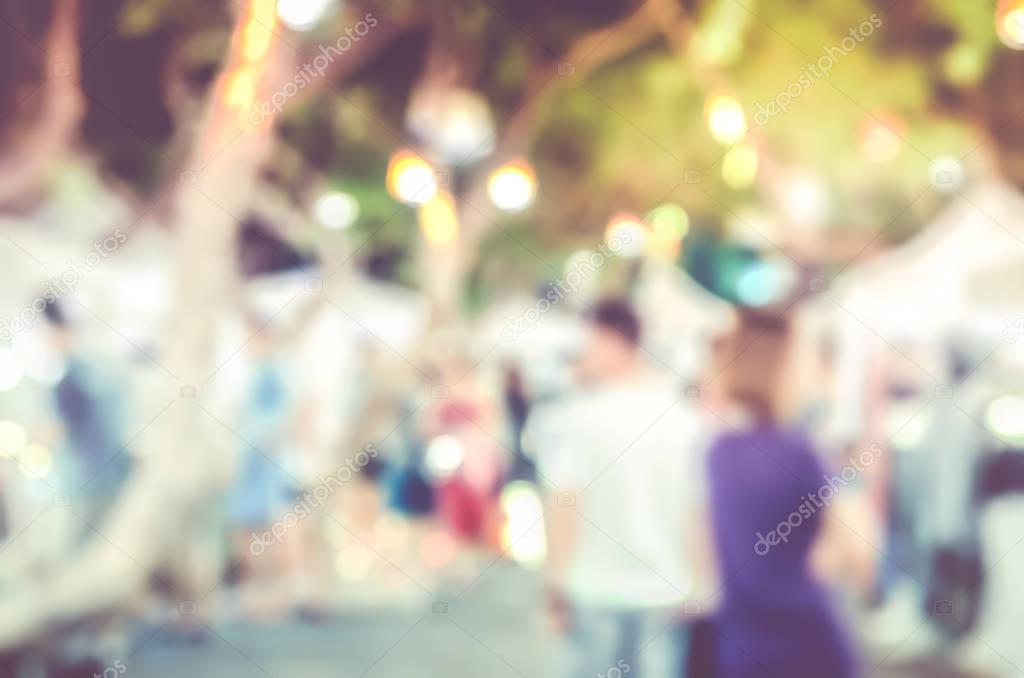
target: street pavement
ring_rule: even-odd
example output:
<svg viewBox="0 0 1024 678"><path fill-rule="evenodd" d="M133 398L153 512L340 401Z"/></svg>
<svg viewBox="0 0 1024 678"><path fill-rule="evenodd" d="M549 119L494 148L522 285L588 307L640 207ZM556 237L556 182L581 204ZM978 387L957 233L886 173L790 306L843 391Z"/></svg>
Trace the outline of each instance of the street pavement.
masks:
<svg viewBox="0 0 1024 678"><path fill-rule="evenodd" d="M356 608L342 611L325 621L315 623L292 620L270 624L232 623L212 624L202 640L185 644L159 632L140 636L133 652L122 661L124 670L113 669L103 676L134 678L351 678L556 678L557 641L552 639L543 613L538 576L506 562L499 562L484 570L477 580L456 585L432 597L421 592L397 602L392 598L377 606L367 602L373 595L362 596ZM955 678L959 675L939 661L897 666L880 656L866 662L873 678Z"/></svg>
<svg viewBox="0 0 1024 678"><path fill-rule="evenodd" d="M203 640L193 643L171 642L159 633L144 640L124 662L127 676L142 678L229 678L240 677L293 678L350 677L385 678L453 677L544 678L550 674L553 648L542 613L537 577L508 563L498 563L482 573L478 580L432 597L423 594L419 599L377 608L362 602L359 609L339 613L327 621L316 623L293 621L264 625L241 623L212 625Z"/></svg>

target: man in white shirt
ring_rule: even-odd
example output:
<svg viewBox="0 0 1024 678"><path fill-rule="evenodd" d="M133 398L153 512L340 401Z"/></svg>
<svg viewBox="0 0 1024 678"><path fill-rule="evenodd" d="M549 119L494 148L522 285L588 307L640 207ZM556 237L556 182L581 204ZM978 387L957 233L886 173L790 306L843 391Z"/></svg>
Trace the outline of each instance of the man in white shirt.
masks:
<svg viewBox="0 0 1024 678"><path fill-rule="evenodd" d="M642 678L677 678L684 673L686 643L678 619L693 591L697 556L690 547L704 500L703 426L670 381L654 373L639 354L640 326L628 303L610 300L597 305L590 317L587 345L578 366L582 390L574 397L538 449L540 476L549 489L547 591L555 625L567 634L571 678L620 678L631 671Z"/></svg>

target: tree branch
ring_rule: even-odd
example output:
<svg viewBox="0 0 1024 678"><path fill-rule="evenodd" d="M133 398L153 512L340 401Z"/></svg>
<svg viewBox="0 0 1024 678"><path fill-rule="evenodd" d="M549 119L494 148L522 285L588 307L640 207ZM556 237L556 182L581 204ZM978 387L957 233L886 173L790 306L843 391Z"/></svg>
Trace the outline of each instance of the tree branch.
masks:
<svg viewBox="0 0 1024 678"><path fill-rule="evenodd" d="M40 118L9 157L0 162L0 206L8 205L37 189L50 169L70 146L74 139L85 111L79 80L80 69L77 32L79 9L78 0L56 0L54 17L47 43L45 60L46 76L43 88L43 101Z"/></svg>
<svg viewBox="0 0 1024 678"><path fill-rule="evenodd" d="M487 181L492 170L527 151L539 130L541 119L540 113L558 91L584 78L617 59L625 56L646 43L661 32L666 20L664 5L658 0L650 0L634 12L614 25L601 28L579 37L567 48L562 57L541 62L528 79L525 100L505 123L494 152L461 198L465 204L460 212L463 234L467 245L461 265L465 274L475 263L478 246L499 217L487 200ZM572 65L572 73L570 77L559 76L559 67L564 64ZM680 11L674 21L686 20Z"/></svg>

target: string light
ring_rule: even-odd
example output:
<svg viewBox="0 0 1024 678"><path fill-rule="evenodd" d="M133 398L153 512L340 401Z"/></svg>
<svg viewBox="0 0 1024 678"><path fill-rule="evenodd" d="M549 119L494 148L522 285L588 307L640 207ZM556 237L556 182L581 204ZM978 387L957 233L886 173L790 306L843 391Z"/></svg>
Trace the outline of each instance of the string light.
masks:
<svg viewBox="0 0 1024 678"><path fill-rule="evenodd" d="M421 205L430 201L437 195L439 189L435 170L426 160L409 150L401 150L392 155L387 172L387 188L390 194L397 200L408 204Z"/></svg>
<svg viewBox="0 0 1024 678"><path fill-rule="evenodd" d="M996 13L996 30L1000 40L1009 48L1017 50L1024 50L1024 2L1020 0L1002 0Z"/></svg>
<svg viewBox="0 0 1024 678"><path fill-rule="evenodd" d="M316 220L327 228L337 230L348 228L354 224L358 217L360 210L358 201L352 196L343 192L330 192L318 197L313 210Z"/></svg>
<svg viewBox="0 0 1024 678"><path fill-rule="evenodd" d="M748 129L746 118L740 102L734 97L727 95L715 95L709 101L706 111L707 120L712 137L721 144L728 145L735 143L745 135Z"/></svg>
<svg viewBox="0 0 1024 678"><path fill-rule="evenodd" d="M293 30L300 31L308 31L321 21L334 3L333 0L278 0L277 15L284 24Z"/></svg>
<svg viewBox="0 0 1024 678"><path fill-rule="evenodd" d="M524 160L518 160L504 165L495 170L490 176L487 187L489 196L492 202L500 209L511 212L520 211L526 208L534 201L537 186L534 172L531 166Z"/></svg>
<svg viewBox="0 0 1024 678"><path fill-rule="evenodd" d="M478 92L467 89L436 86L417 91L412 96L406 116L406 125L432 156L450 164L460 165L473 162L490 154L494 147L495 129L493 115L488 101Z"/></svg>

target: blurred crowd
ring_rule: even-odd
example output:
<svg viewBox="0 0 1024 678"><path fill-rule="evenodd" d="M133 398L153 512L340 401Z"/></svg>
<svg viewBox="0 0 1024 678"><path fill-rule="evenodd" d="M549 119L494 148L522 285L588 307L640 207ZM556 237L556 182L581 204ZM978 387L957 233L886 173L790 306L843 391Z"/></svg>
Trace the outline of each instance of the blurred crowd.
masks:
<svg viewBox="0 0 1024 678"><path fill-rule="evenodd" d="M964 406L898 364L915 356L876 366L866 398L870 423L856 436L835 432L848 404L832 397L842 372L836 341L805 338L794 311L737 309L729 328L695 349L700 357L685 377L652 351L645 330L656 323L625 299L606 298L575 314L577 333L544 364L478 353L456 332L440 332L413 357L396 356L387 344L368 337L330 397L295 382L303 357L273 320L254 313L245 319L234 417L232 466L186 527L203 548L188 551L189 562L150 572L147 591L89 621L84 632L122 642L139 621L190 642L201 642L208 630L236 620L268 624L295 617L315 625L344 608L378 603L412 605L467 590L496 561L510 561L538 573L550 627L562 645L553 675L725 676L863 676L880 657L922 645L929 654L948 652L969 665L981 644L999 654L1017 651L1005 638L1020 620L1021 588L1005 570L1020 561L1007 541L1019 513L1024 467L1011 435L1023 401L993 363L986 368L949 346L949 381L974 399ZM3 514L6 568L67 568L88 541L105 538L105 525L139 459L125 411L135 395L118 369L84 346L60 303L50 303L40 331L62 366L37 408L53 419L35 426L33 436L49 437L51 453L25 446L25 433L4 421ZM51 512L52 530L30 532L35 507L48 501L72 510ZM973 426L950 414L952 406L972 408Z"/></svg>

